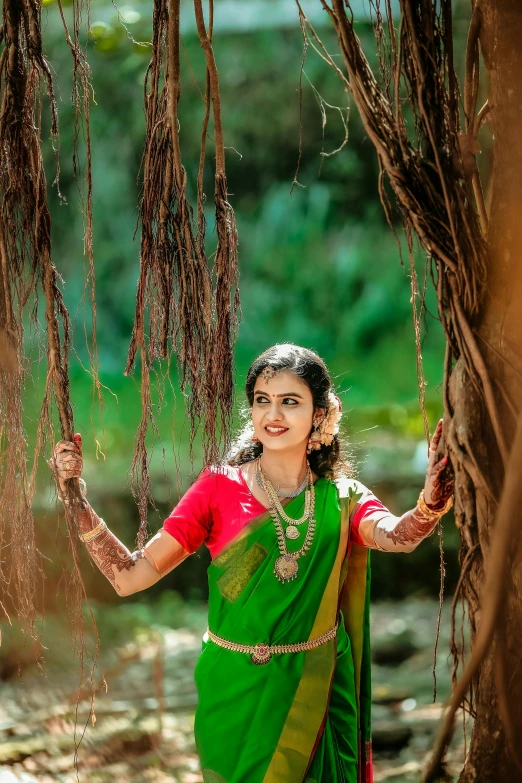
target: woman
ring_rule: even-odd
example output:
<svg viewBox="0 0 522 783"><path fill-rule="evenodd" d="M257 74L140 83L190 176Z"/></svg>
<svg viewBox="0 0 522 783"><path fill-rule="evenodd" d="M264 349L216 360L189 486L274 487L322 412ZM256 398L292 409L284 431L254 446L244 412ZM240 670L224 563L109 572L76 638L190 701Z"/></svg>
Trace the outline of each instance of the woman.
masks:
<svg viewBox="0 0 522 783"><path fill-rule="evenodd" d="M86 501L76 511L82 538L96 564L120 595L130 595L155 583L205 543L213 556L209 569L209 625L195 672L199 700L195 720L196 741L205 783L354 783L371 780L368 548L407 553L432 531L452 502L452 478L445 475L446 456L435 465L435 453L443 428L440 420L432 441L425 486L415 508L396 518L364 485L352 478L342 458L338 425L342 406L333 391L326 365L314 352L288 343L268 349L254 362L247 375L246 390L252 419L226 465L207 467L165 521L161 530L139 551L132 553L115 537ZM81 476L81 437L76 434L74 443L59 441L52 463L62 494L68 478Z"/></svg>

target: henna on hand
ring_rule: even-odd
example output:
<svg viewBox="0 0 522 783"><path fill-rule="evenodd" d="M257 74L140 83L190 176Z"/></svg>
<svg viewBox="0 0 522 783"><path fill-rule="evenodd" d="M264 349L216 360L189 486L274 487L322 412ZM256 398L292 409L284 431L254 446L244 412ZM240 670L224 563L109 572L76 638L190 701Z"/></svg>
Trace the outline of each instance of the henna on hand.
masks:
<svg viewBox="0 0 522 783"><path fill-rule="evenodd" d="M449 465L440 471L432 487L431 498L428 505L435 510L443 508L454 492L454 474Z"/></svg>
<svg viewBox="0 0 522 783"><path fill-rule="evenodd" d="M136 563L136 559L111 531L106 529L101 534L85 544L91 556L99 569L110 582L118 593L123 592L117 580L117 572L129 571ZM86 503L86 507L78 512L77 517L78 526L82 533L89 532L102 521L90 506Z"/></svg>
<svg viewBox="0 0 522 783"><path fill-rule="evenodd" d="M114 569L118 572L129 571L136 563L128 549L122 544L112 532L106 530L98 537L91 542L85 543L93 559L100 570L107 578L111 583L117 592L121 592Z"/></svg>
<svg viewBox="0 0 522 783"><path fill-rule="evenodd" d="M427 505L435 510L442 508L453 494L454 488L454 474L450 463L447 456L443 457L436 463L436 454L442 434L443 422L441 418L439 421L429 448L429 456L424 491L424 499Z"/></svg>
<svg viewBox="0 0 522 783"><path fill-rule="evenodd" d="M76 520L80 533L83 534L89 532L101 522L101 518L96 513L85 499L83 506L76 514Z"/></svg>
<svg viewBox="0 0 522 783"><path fill-rule="evenodd" d="M433 532L440 518L427 517L420 510L417 505L414 509L408 511L399 518L394 517L394 524L389 524L389 518L380 521L374 530L374 537L378 546L389 551L411 551L426 537ZM392 545L382 547L383 535ZM379 540L376 538L380 532Z"/></svg>
<svg viewBox="0 0 522 783"><path fill-rule="evenodd" d="M71 441L60 440L56 445L53 451L53 457L46 461L54 474L62 495L66 492L66 482L71 479L81 477L83 467L81 434L76 433Z"/></svg>

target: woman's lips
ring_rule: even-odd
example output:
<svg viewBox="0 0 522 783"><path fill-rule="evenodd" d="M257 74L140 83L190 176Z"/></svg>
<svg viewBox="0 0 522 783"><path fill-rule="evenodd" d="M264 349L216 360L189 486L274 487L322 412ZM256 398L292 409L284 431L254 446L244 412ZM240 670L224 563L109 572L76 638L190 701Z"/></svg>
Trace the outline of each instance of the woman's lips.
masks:
<svg viewBox="0 0 522 783"><path fill-rule="evenodd" d="M288 428L283 428L276 432L272 432L266 427L265 426L265 431L268 436L273 437L278 437L285 434L288 430Z"/></svg>

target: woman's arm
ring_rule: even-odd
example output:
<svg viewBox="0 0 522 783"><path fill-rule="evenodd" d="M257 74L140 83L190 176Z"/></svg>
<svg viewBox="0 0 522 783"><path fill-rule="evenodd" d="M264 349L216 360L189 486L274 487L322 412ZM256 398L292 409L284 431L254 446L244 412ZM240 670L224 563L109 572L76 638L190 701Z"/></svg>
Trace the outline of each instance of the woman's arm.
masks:
<svg viewBox="0 0 522 783"><path fill-rule="evenodd" d="M368 547L391 552L411 552L425 538L432 533L441 517L449 508L453 494L454 478L451 469L447 466L448 460L446 456L436 463L435 456L442 433L442 419L438 424L429 449L429 457L425 485L416 506L399 517L394 515L361 484L362 501L355 512L353 521L355 530L353 538L356 542Z"/></svg>
<svg viewBox="0 0 522 783"><path fill-rule="evenodd" d="M111 583L118 594L125 596L141 591L154 584L180 564L190 554L168 533L162 529L139 550L131 553L125 545L106 527L90 541L85 541L85 545L98 568ZM103 522L87 503L85 508L78 511L77 517L81 534L88 538L88 534Z"/></svg>
<svg viewBox="0 0 522 783"><path fill-rule="evenodd" d="M73 507L81 538L98 568L110 582L119 595L126 596L145 589L155 583L182 562L190 553L170 534L162 529L139 550L132 553L125 546L107 527L105 523L96 513L86 500L82 499L81 504ZM75 477L80 479L83 465L81 435L74 435L74 442L60 441L55 448L54 457L48 463L55 473L59 486L61 500L65 495L66 481Z"/></svg>
<svg viewBox="0 0 522 783"><path fill-rule="evenodd" d="M358 532L361 543L368 547L391 552L412 552L421 541L433 532L441 516L426 515L418 505L415 508L398 517L389 512L375 521L367 517L360 522Z"/></svg>

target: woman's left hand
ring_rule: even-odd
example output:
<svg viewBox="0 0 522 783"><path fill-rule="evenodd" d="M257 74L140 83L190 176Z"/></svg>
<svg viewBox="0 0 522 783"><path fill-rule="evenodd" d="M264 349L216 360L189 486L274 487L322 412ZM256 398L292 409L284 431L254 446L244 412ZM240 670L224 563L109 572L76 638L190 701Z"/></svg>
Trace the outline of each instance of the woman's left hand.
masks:
<svg viewBox="0 0 522 783"><path fill-rule="evenodd" d="M453 493L454 489L454 476L450 465L448 470L444 470L448 465L448 458L446 455L436 463L435 459L438 446L442 434L443 422L441 418L438 423L429 448L429 457L425 484L424 489L424 499L426 504L435 508L442 507Z"/></svg>

